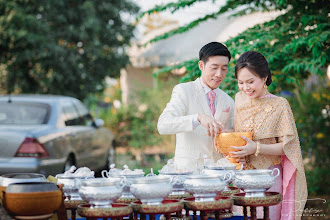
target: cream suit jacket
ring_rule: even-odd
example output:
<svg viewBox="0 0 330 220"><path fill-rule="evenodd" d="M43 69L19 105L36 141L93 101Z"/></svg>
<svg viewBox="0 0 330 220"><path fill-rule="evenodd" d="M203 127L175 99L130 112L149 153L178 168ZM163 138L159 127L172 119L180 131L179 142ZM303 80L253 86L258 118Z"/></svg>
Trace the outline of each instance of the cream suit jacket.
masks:
<svg viewBox="0 0 330 220"><path fill-rule="evenodd" d="M195 114L204 114L213 117L221 122L225 126L227 130L233 130L234 110L234 102L231 97L221 90L217 98L217 103L215 115L212 115L205 93L200 81L200 77L194 81L176 85L173 90L171 98L163 112L160 116L158 122L157 127L160 134L176 134L176 141L175 158L183 158L192 159L193 161L202 160L203 155L207 155L209 159L216 161L222 157L222 156L218 154L214 148L213 139L207 135L207 131L205 127L200 125L193 130L193 118Z"/></svg>

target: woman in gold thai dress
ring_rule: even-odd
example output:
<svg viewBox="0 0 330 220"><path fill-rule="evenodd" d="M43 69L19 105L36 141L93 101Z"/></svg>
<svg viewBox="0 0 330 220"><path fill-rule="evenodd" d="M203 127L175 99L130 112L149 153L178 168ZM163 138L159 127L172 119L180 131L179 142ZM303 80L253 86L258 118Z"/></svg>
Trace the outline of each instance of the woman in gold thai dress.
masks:
<svg viewBox="0 0 330 220"><path fill-rule="evenodd" d="M274 186L268 191L274 191L282 193L283 197L282 203L276 206L270 206L270 219L300 219L307 199L307 187L304 169L302 160L301 149L294 119L289 103L285 98L276 96L271 94L267 91L267 86L271 85L271 73L268 67L268 63L264 56L257 52L250 51L241 55L236 64L235 69L235 76L238 81L240 92L236 94L235 101L235 116L234 127L236 132L245 132L249 131L253 133L252 140L242 136L248 143L242 147L233 147L241 151L231 152L237 157L246 159L238 159L238 162L244 162L246 169L272 169L276 167L280 169L281 175L277 177ZM263 213L261 207L257 211L257 217L261 217Z"/></svg>

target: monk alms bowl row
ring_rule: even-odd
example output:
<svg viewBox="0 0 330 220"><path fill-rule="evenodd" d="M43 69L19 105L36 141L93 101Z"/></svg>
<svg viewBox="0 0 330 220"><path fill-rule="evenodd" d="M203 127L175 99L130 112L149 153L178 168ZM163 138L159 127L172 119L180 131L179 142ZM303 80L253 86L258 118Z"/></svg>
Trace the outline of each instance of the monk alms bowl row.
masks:
<svg viewBox="0 0 330 220"><path fill-rule="evenodd" d="M246 192L246 197L260 197L264 196L264 192L274 184L276 177L280 174L277 168L273 170L244 170L235 172L231 171L214 169L203 169L204 174L196 175L182 175L180 179L177 174L170 175L169 173L165 173L158 176L142 177L137 177L130 179L131 182L129 186L130 192L135 198L139 199L142 203L150 205L155 205L159 204L174 191L174 186L181 186L179 193L190 193L195 197L197 202L214 201L215 196L226 189L227 185L234 179L234 184L239 188ZM92 180L79 179L72 182L76 185L66 187L74 191L69 191L71 197L77 193L85 200L94 205L108 205L118 199L123 193L123 188L128 186L127 181L122 180L127 178L123 176L121 178L115 177L91 179ZM77 186L80 186L80 190L76 192ZM276 176L274 171L278 171Z"/></svg>
<svg viewBox="0 0 330 220"><path fill-rule="evenodd" d="M130 191L134 197L140 200L143 204L152 205L159 205L167 197L168 197L173 190L173 185L177 183L178 179L174 176L171 177L159 175L160 176L153 176L136 178L132 180L132 184L130 186ZM83 180L79 192L80 196L91 204L96 205L110 205L110 203L115 202L121 195L124 183L120 181L120 178L115 178L112 177L108 178L99 178L88 180ZM220 193L226 186L226 181L230 180L231 176L230 172L225 179L218 175L187 175L183 185L186 191L196 197L196 201L214 201L216 194Z"/></svg>

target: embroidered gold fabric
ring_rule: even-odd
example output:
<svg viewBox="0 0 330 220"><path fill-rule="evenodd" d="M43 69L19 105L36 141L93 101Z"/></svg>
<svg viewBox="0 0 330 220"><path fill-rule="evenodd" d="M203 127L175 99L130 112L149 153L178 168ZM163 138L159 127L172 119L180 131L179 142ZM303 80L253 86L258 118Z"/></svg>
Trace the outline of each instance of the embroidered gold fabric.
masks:
<svg viewBox="0 0 330 220"><path fill-rule="evenodd" d="M234 126L235 132L244 132L249 131L253 132L253 141L258 141L262 144L266 144L283 143L283 149L285 154L291 162L296 168L295 201L301 201L300 205L305 205L307 197L307 184L302 159L300 143L294 119L290 106L287 100L283 97L271 96L261 99L253 100L252 106L248 98L244 93L241 92L236 95L235 106L235 113ZM249 155L247 158L247 169L266 169L273 165L281 164L281 156L265 155L260 154L256 157L255 155ZM253 125L248 124L251 120L251 113L254 116ZM296 210L298 209L299 203L297 202L296 205Z"/></svg>
<svg viewBox="0 0 330 220"><path fill-rule="evenodd" d="M271 166L277 165L282 163L281 156L273 155L266 155L260 154L257 156L256 157L253 153L252 155L247 156L247 164L246 169L266 169L270 167ZM252 139L255 141L259 141L261 145L262 144L273 144L278 143L276 140L275 136L274 138L256 139Z"/></svg>

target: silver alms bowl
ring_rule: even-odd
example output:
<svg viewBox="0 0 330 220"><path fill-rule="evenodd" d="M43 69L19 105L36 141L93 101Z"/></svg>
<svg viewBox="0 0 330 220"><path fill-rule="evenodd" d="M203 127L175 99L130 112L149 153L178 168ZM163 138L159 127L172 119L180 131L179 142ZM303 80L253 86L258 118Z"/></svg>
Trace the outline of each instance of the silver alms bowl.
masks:
<svg viewBox="0 0 330 220"><path fill-rule="evenodd" d="M205 174L191 175L187 176L185 182L184 180L184 184L185 190L194 196L196 202L202 202L215 201L215 197L216 195L224 190L226 185L227 185L226 181L230 181L231 177L231 173L227 173L226 178L224 178L218 175L209 175Z"/></svg>
<svg viewBox="0 0 330 220"><path fill-rule="evenodd" d="M228 175L228 173L231 173L231 178L226 181L225 180L226 184L226 185L223 191L230 191L230 188L229 190L228 185L232 183L232 182L235 177L235 172L232 170L228 170L212 169L204 169L203 171L202 169L202 174L211 175L216 175L222 178L223 179L225 179L226 175Z"/></svg>
<svg viewBox="0 0 330 220"><path fill-rule="evenodd" d="M79 190L79 194L83 200L88 202L89 204L98 206L102 206L109 205L117 200L122 194L124 185L125 185L125 178L96 178L94 179L82 180L81 186Z"/></svg>
<svg viewBox="0 0 330 220"><path fill-rule="evenodd" d="M226 170L230 171L228 170L236 171L236 166L237 165L233 164L229 166L221 166L220 164L216 163L212 164L204 165L204 169L211 170ZM243 165L242 163L239 170L242 170L243 169Z"/></svg>
<svg viewBox="0 0 330 220"><path fill-rule="evenodd" d="M139 173L141 174L116 174L108 176L111 178L117 177L125 177L126 179L126 181L121 198L125 198L126 199L131 198L135 198L130 191L130 187L134 179L144 177L144 173Z"/></svg>
<svg viewBox="0 0 330 220"><path fill-rule="evenodd" d="M275 178L280 175L280 172L278 168L274 168L273 170L265 169L248 170L244 170L236 172L235 178L234 181L235 186L241 189L245 192L245 197L264 197L265 195L265 191L272 187L272 186L275 182ZM278 174L274 175L274 173L276 170Z"/></svg>
<svg viewBox="0 0 330 220"><path fill-rule="evenodd" d="M62 184L64 185L62 189L64 194L66 198L65 200L67 201L70 200L82 200L82 199L79 194L79 190L80 186L82 180L94 178L94 176L83 176L79 177L75 176L70 176L62 174L57 174L56 177L58 180L57 179L57 184Z"/></svg>
<svg viewBox="0 0 330 220"><path fill-rule="evenodd" d="M133 179L130 187L130 191L134 196L136 198L140 200L143 204L152 205L160 205L163 200L171 193L173 189L172 185L171 180L169 177L161 176L151 176L147 177L144 177Z"/></svg>
<svg viewBox="0 0 330 220"><path fill-rule="evenodd" d="M126 179L126 181L121 198L126 199L133 199L135 198L130 191L130 187L134 179L144 177L144 173L145 174L142 170L138 169L130 170L126 164L125 163L124 168L123 170L115 168L115 164L111 164L110 167L110 171L104 170L101 173L103 178L123 177L127 178Z"/></svg>
<svg viewBox="0 0 330 220"><path fill-rule="evenodd" d="M185 189L183 184L186 179L187 176L193 174L193 171L181 172L168 172L160 171L159 169L159 176L163 176L168 177L170 178L172 183L173 189L172 193L169 195L182 195L186 194Z"/></svg>

